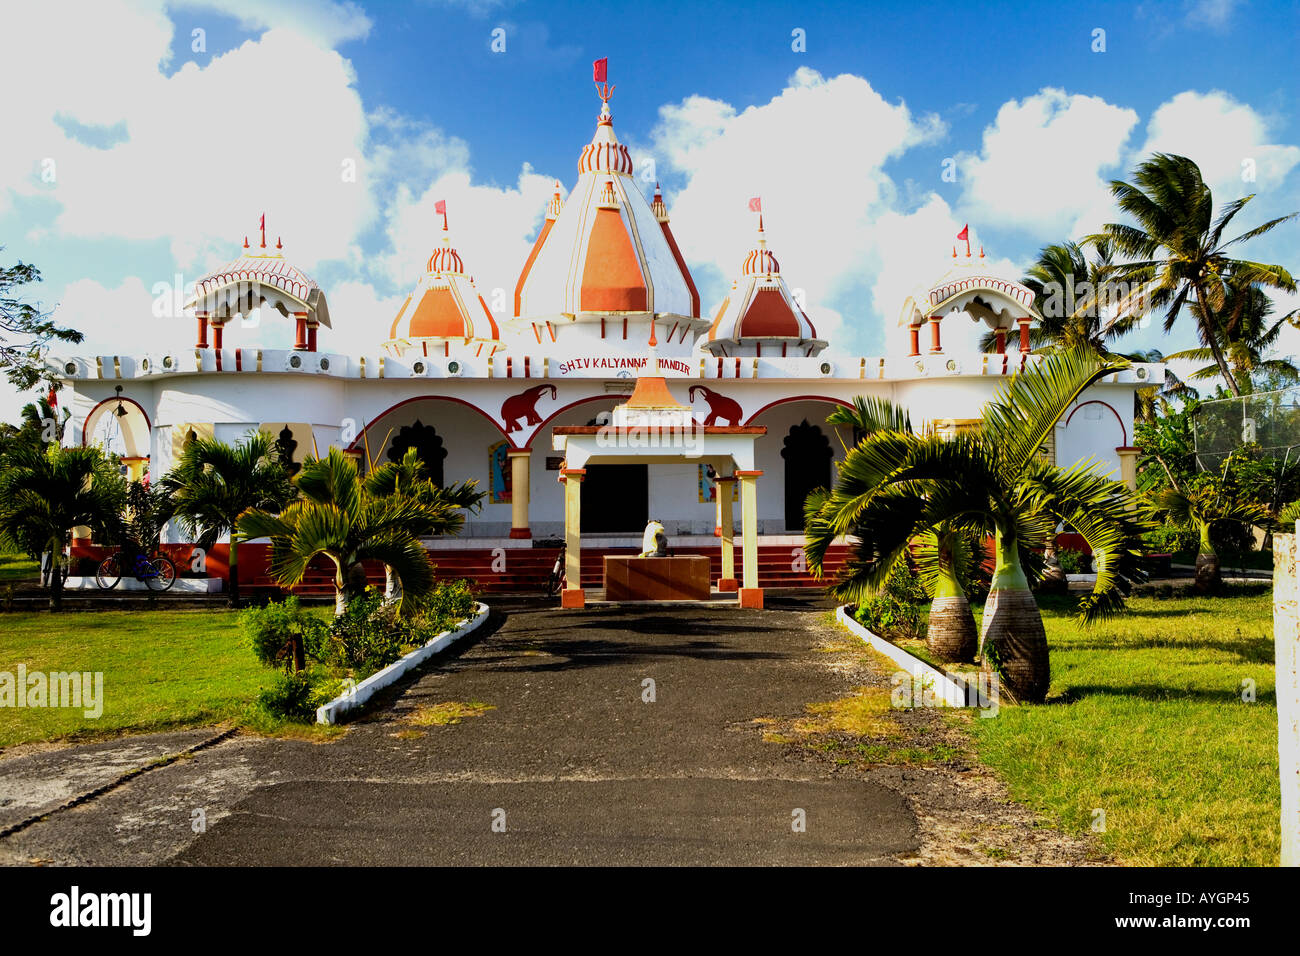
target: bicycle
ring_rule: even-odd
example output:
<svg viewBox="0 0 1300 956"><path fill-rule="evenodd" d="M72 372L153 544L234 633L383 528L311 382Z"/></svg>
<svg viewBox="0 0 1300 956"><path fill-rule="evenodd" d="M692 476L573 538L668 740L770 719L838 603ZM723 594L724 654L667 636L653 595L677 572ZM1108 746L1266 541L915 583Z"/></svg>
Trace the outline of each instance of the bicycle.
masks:
<svg viewBox="0 0 1300 956"><path fill-rule="evenodd" d="M96 575L96 580L99 587L106 590L114 589L123 575L124 565L128 566L137 580L143 581L150 590L165 592L171 588L176 578L176 570L173 561L157 553L151 558L140 551L135 553L134 560L119 551L106 557L99 564Z"/></svg>
<svg viewBox="0 0 1300 956"><path fill-rule="evenodd" d="M555 561L544 587L546 597L554 597L566 586L566 544L561 544Z"/></svg>

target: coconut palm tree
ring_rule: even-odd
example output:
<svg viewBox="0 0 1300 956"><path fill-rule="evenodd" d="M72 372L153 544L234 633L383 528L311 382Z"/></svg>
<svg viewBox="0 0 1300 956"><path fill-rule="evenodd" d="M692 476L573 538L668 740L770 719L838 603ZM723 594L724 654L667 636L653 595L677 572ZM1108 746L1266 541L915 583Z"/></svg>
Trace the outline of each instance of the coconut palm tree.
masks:
<svg viewBox="0 0 1300 956"><path fill-rule="evenodd" d="M1300 369L1287 357L1267 358L1275 346L1283 328L1300 320L1300 310L1295 310L1270 322L1274 309L1273 299L1257 285L1242 281L1234 275L1228 279L1225 290L1224 307L1209 319L1218 323L1218 335L1224 357L1231 369L1241 391L1251 391L1254 373L1269 373L1277 383L1292 384L1300 379ZM1169 360L1190 360L1211 363L1188 376L1195 381L1212 379L1220 374L1209 348L1197 348L1179 351L1168 356ZM1189 309L1199 322L1204 321L1199 304L1191 302Z"/></svg>
<svg viewBox="0 0 1300 956"><path fill-rule="evenodd" d="M366 494L375 498L402 496L412 498L430 509L432 517L423 527L410 529L417 535L457 535L463 528L466 510L479 511L485 494L477 490L477 480L469 480L457 485L442 487L436 484L414 446L408 447L399 462L388 462L372 468L362 482ZM390 603L400 603L402 599L401 580L390 565L385 565L386 582L384 599Z"/></svg>
<svg viewBox="0 0 1300 956"><path fill-rule="evenodd" d="M36 557L47 550L51 555L50 610L61 611L63 576L60 572L65 536L73 527L85 526L103 540L114 540L119 530L120 515L126 502L126 489L117 462L95 447L62 448L53 443L41 448L20 444L9 449L0 468L0 543Z"/></svg>
<svg viewBox="0 0 1300 956"><path fill-rule="evenodd" d="M335 566L336 614L343 614L351 600L364 592L367 584L363 561L381 561L399 581L395 592L417 600L434 587L433 567L418 536L431 528L459 529L464 517L449 506L422 503L417 496L397 493L370 494L354 465L338 448L331 448L323 459L307 458L294 481L301 496L277 515L256 508L243 513L238 524L242 538L270 537L272 545L271 575L282 587L293 587L302 580L312 559L324 554ZM389 474L374 479L377 485L395 486L398 482Z"/></svg>
<svg viewBox="0 0 1300 956"><path fill-rule="evenodd" d="M1112 242L1101 240L1092 245L1092 257L1087 256L1089 244L1070 241L1044 246L1021 282L1035 293L1035 300L1041 319L1031 331L1031 345L1038 352L1084 347L1103 359L1111 354L1109 343L1134 328L1141 317L1125 309L1126 297L1121 294L1123 288L1116 280L1117 269ZM981 338L981 351L992 352L996 344L996 333L990 330Z"/></svg>
<svg viewBox="0 0 1300 956"><path fill-rule="evenodd" d="M1209 593L1218 589L1222 583L1220 558L1212 541L1211 530L1216 521L1233 521L1261 524L1268 522L1270 517L1266 509L1258 503L1240 501L1227 494L1213 481L1195 487L1167 488L1158 494L1154 502L1156 515L1165 517L1168 522L1176 527L1197 532L1199 536L1198 554L1195 563L1195 585L1198 592Z"/></svg>
<svg viewBox="0 0 1300 956"><path fill-rule="evenodd" d="M1194 315L1198 336L1233 396L1242 392L1223 352L1221 316L1227 304L1229 278L1260 287L1294 291L1297 284L1284 267L1232 258L1229 247L1262 235L1298 214L1277 217L1225 241L1224 236L1233 219L1255 198L1253 194L1228 202L1215 217L1212 193L1195 162L1183 156L1157 153L1134 170L1134 184L1112 180L1111 189L1121 211L1129 215L1137 224L1107 224L1100 235L1089 237L1092 242L1111 240L1117 253L1129 258L1116 272L1119 279L1143 284L1147 308L1165 308L1164 329L1170 331L1187 305L1196 304L1201 308Z"/></svg>
<svg viewBox="0 0 1300 956"><path fill-rule="evenodd" d="M1140 527L1131 493L1121 484L1095 474L1087 461L1066 470L1043 462L1038 453L1062 415L1095 380L1126 367L1120 361L1101 362L1085 348L1047 354L1014 376L986 406L980 428L948 438L889 430L869 436L847 453L833 490L809 502L805 550L811 567L819 574L826 551L836 538L852 533L859 541L836 586L838 593L871 593L918 533L944 526L994 534L995 565L980 634L984 666L998 671L1007 695L1021 701L1043 701L1050 683L1049 655L1042 619L1029 584L1041 561L1036 555L1061 522L1082 535L1096 557L1098 575L1094 590L1079 602L1080 619L1087 622L1120 609L1131 582L1141 576L1137 548Z"/></svg>
<svg viewBox="0 0 1300 956"><path fill-rule="evenodd" d="M229 602L232 607L239 605L238 537L235 533L239 516L250 508L278 511L293 498L294 492L287 474L274 455L271 435L254 430L235 446L213 439L195 437L186 444L178 462L159 484L172 501L172 514L185 533L207 550L224 534L230 533L229 558Z"/></svg>

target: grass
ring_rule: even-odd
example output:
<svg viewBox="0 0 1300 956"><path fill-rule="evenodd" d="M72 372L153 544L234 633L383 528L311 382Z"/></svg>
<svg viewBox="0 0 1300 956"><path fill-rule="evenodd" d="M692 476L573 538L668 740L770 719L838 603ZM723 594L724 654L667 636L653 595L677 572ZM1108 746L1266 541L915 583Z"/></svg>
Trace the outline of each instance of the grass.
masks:
<svg viewBox="0 0 1300 956"><path fill-rule="evenodd" d="M39 565L37 561L24 555L12 553L0 553L0 584L7 583L18 583L24 581L35 581L39 573Z"/></svg>
<svg viewBox="0 0 1300 956"><path fill-rule="evenodd" d="M1223 598L1132 599L1129 613L1085 629L1075 623L1068 601L1047 597L1040 599L1050 645L1053 679L1047 705L1001 708L996 718L966 721L980 757L1003 777L1015 798L1050 815L1067 832L1091 831L1096 810L1104 811L1104 831L1096 834L1105 847L1125 864L1164 866L1245 865L1276 866L1279 858L1279 792L1270 587L1239 587ZM1241 699L1245 680L1254 681L1255 702Z"/></svg>
<svg viewBox="0 0 1300 956"><path fill-rule="evenodd" d="M250 650L240 644L236 611L212 610L112 611L64 613L9 613L0 618L0 670L14 674L20 662L29 671L87 671L103 673L103 714L97 719L85 717L83 709L0 707L0 748L33 741L104 736L128 731L143 732L211 723L241 717L262 686L268 686L274 673L260 665Z"/></svg>

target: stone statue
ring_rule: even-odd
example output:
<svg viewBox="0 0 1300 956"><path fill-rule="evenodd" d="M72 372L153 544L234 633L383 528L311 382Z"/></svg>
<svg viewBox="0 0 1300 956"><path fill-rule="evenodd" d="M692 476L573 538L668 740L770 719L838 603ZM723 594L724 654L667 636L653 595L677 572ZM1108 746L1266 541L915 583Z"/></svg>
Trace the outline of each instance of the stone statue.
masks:
<svg viewBox="0 0 1300 956"><path fill-rule="evenodd" d="M643 535L642 550L640 557L667 557L667 538L664 527L659 521L652 519L648 521Z"/></svg>

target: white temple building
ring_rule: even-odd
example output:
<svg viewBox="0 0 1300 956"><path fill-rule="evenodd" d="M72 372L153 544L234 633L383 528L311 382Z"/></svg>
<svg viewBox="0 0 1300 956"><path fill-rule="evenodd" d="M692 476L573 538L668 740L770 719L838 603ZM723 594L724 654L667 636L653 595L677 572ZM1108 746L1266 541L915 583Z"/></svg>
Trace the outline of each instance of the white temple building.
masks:
<svg viewBox="0 0 1300 956"><path fill-rule="evenodd" d="M292 264L282 243L245 245L236 259L197 282L190 303L196 329L194 348L159 355L145 340L130 354L55 356L61 404L73 411L64 441L91 444L113 428L132 476L165 474L191 434L236 443L252 429L268 430L298 462L336 445L365 467L416 446L439 481L476 479L489 495L460 538L429 541L441 574L462 573L528 588L526 577L501 577L500 564L546 568L564 531L565 493L556 427L589 426L628 398L639 373L649 374L651 339L671 397L690 409L701 427L766 427L753 447L760 585L808 583L801 564L802 502L811 488L830 484L852 435L835 435L825 416L859 395L886 397L909 409L915 427L955 432L974 423L997 387L1032 357L1029 331L1039 319L1031 290L984 267L983 255L937 256L934 283L907 299L882 356L829 357L827 341L792 293L777 261L781 237L765 235L760 214L753 247L736 266L735 283L721 303L703 303L671 229L668 209L658 187L648 199L633 176L632 157L616 135L605 89L593 139L578 152L578 179L563 200L559 183L513 292L513 315L493 315L454 243L455 221L443 213L443 241L432 251L409 250L428 265L395 316L330 315L326 291ZM583 478L581 509L584 555L637 546L648 518L661 520L675 548L718 554L721 518L709 462L684 456L678 463L591 465ZM1044 453L1063 465L1090 458L1117 478L1134 482L1133 392L1163 380L1163 365L1137 365L1093 385L1062 420ZM363 355L319 352L316 331L333 323L362 323L377 330L374 350ZM260 307L261 323L294 322L294 349L263 349L238 319ZM985 355L945 349L945 333L957 326L969 342L972 322L996 331L997 349ZM268 546L253 542L240 547L241 583L257 584ZM204 558L209 574L224 576L226 552L220 545ZM188 559L186 545L171 528L164 539Z"/></svg>

